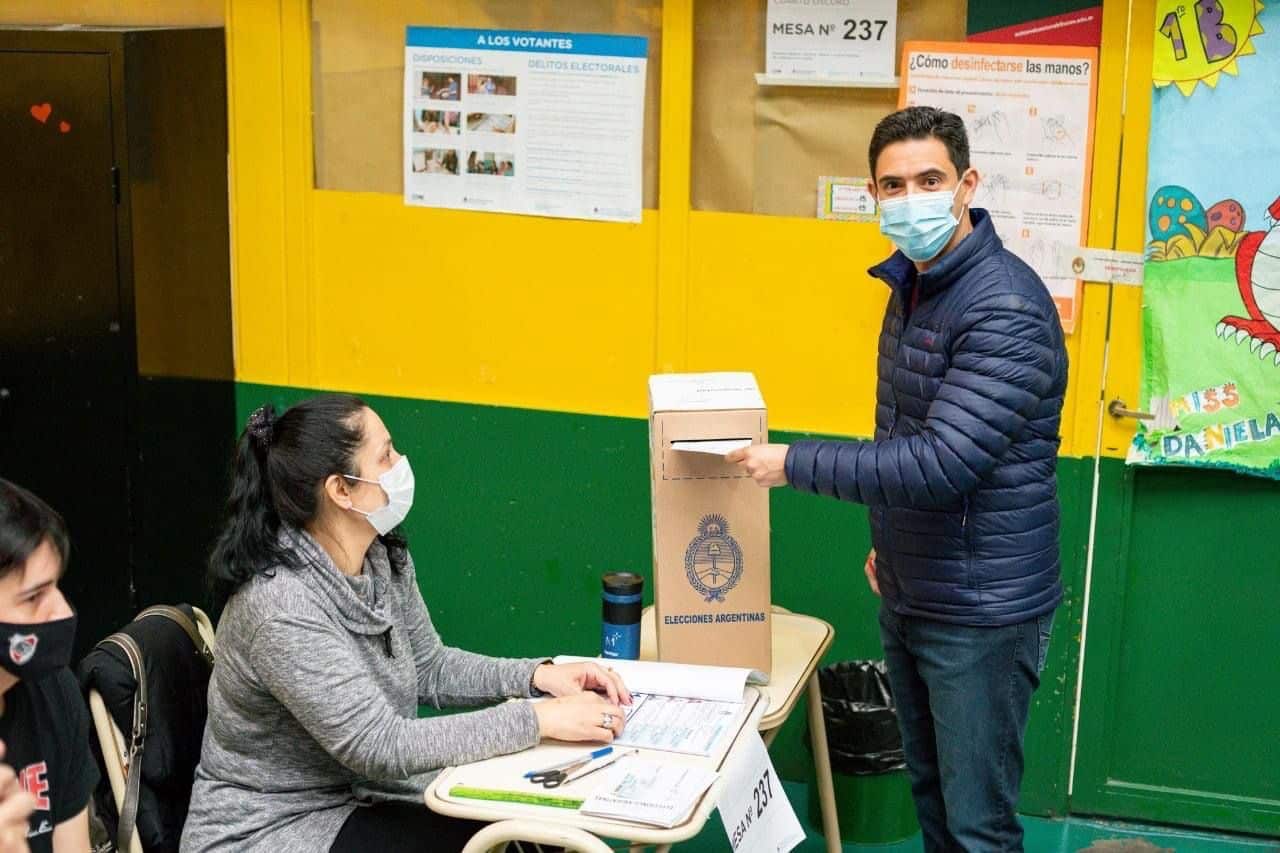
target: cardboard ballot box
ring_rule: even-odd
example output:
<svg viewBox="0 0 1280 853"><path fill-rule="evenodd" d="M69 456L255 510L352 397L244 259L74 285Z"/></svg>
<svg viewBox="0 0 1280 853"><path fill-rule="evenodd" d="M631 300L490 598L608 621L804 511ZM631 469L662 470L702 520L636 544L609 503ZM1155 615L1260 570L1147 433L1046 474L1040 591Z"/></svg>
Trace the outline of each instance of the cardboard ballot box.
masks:
<svg viewBox="0 0 1280 853"><path fill-rule="evenodd" d="M771 649L770 538L768 490L757 485L740 467L723 461L731 448L768 441L766 407L752 373L710 373L706 374L666 374L650 376L650 445L657 655L661 661L747 667L769 674Z"/></svg>

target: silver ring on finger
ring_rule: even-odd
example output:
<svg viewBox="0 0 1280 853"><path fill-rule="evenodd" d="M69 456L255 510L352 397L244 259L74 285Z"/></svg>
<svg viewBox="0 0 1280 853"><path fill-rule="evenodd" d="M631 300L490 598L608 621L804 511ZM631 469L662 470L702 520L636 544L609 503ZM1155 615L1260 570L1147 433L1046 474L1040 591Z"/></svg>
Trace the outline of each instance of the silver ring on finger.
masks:
<svg viewBox="0 0 1280 853"><path fill-rule="evenodd" d="M611 728L613 723L614 718L612 714L606 713L602 713L602 728Z"/></svg>

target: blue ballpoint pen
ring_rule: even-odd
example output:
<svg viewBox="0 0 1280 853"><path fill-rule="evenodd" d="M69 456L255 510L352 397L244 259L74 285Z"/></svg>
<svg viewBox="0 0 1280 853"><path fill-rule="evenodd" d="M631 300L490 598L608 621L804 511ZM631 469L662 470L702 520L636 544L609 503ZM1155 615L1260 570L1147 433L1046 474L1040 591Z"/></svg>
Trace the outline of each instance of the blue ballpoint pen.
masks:
<svg viewBox="0 0 1280 853"><path fill-rule="evenodd" d="M556 765L544 768L532 770L523 774L523 778L529 778L537 774L550 772L585 761L590 761L609 754L613 751L613 747L607 746L596 750L584 756L579 756Z"/></svg>

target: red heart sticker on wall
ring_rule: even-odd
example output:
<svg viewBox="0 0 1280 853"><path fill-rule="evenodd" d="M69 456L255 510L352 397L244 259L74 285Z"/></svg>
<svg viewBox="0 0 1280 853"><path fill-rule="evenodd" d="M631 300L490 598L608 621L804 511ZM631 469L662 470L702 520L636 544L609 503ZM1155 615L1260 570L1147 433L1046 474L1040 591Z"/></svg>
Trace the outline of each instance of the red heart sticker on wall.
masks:
<svg viewBox="0 0 1280 853"><path fill-rule="evenodd" d="M60 132L64 133L68 133L71 129L71 124L65 120L60 122L59 127Z"/></svg>
<svg viewBox="0 0 1280 853"><path fill-rule="evenodd" d="M30 113L36 120L42 123L46 123L52 112L52 106L48 102L31 106Z"/></svg>

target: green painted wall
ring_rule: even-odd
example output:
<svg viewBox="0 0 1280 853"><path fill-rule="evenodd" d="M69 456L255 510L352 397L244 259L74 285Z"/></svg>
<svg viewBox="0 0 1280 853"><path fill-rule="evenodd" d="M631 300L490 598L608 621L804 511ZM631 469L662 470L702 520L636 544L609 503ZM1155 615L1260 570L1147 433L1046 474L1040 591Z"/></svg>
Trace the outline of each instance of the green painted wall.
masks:
<svg viewBox="0 0 1280 853"><path fill-rule="evenodd" d="M389 427L400 450L412 459L418 484L414 510L406 524L423 593L446 642L493 655L596 654L599 647L599 579L601 572L624 569L645 575L647 604L652 598L647 423L641 420L367 396ZM875 598L868 589L861 568L870 544L865 508L779 489L772 493L774 602L795 611L819 616L836 626L836 639L826 661L880 657ZM1060 463L1066 602L1059 612L1049 663L1035 701L1028 737L1023 809L1035 813L1064 812L1079 629L1078 603L1084 559L1091 466L1080 460L1064 459ZM805 782L811 773L801 705L771 749L781 775ZM241 423L263 401L284 407L316 392L239 383L236 400ZM774 432L773 440L788 441L801 436Z"/></svg>

